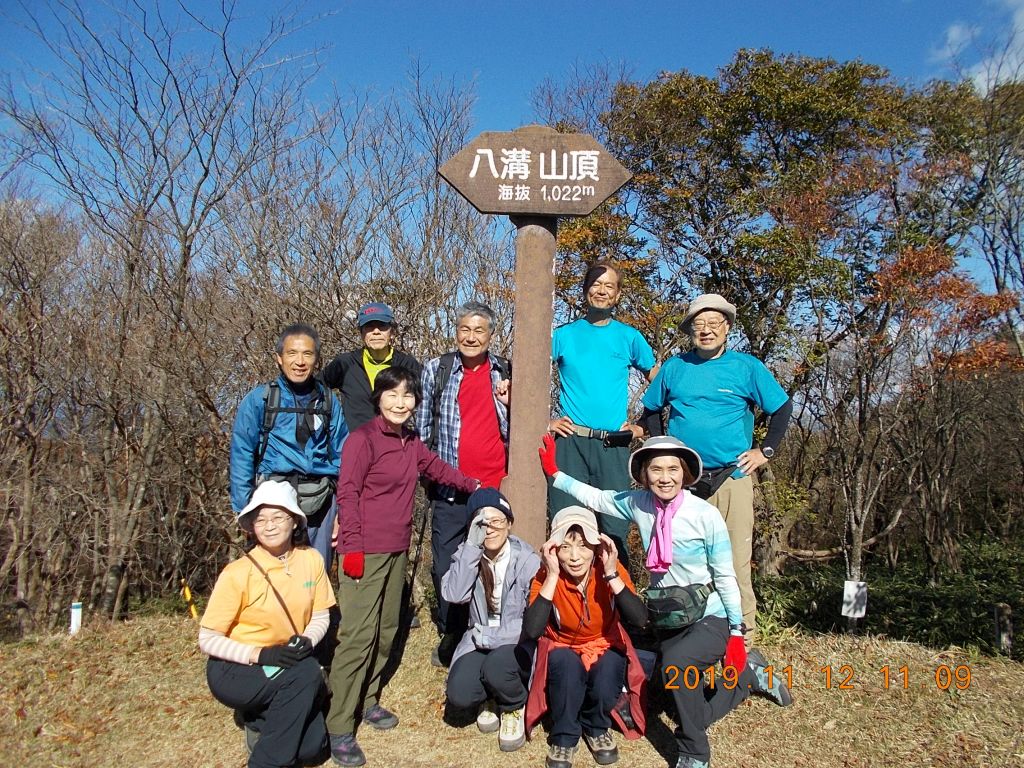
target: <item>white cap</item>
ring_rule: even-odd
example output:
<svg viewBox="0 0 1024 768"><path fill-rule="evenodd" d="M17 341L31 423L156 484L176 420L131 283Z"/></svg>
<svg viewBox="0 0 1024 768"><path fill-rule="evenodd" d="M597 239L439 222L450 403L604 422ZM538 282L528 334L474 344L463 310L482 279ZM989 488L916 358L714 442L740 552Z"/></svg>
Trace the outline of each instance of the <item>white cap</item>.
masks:
<svg viewBox="0 0 1024 768"><path fill-rule="evenodd" d="M551 540L558 544L562 544L569 529L573 526L578 526L582 529L584 541L595 546L600 543L599 532L595 515L591 510L581 506L569 506L559 511L551 521Z"/></svg>
<svg viewBox="0 0 1024 768"><path fill-rule="evenodd" d="M289 483L285 481L266 480L257 487L248 504L239 512L238 517L239 522L247 515L265 506L278 507L301 519L302 525L306 525L306 517L299 505L295 488Z"/></svg>

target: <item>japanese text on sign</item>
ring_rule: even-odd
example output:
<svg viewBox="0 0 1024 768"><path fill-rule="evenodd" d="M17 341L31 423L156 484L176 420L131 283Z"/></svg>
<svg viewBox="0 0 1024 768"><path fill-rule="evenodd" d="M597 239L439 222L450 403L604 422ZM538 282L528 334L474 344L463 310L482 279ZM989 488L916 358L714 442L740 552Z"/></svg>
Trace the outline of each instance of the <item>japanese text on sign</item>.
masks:
<svg viewBox="0 0 1024 768"><path fill-rule="evenodd" d="M544 126L526 126L511 132L484 132L440 167L437 171L478 210L484 213L502 213L511 215L582 216L589 214L619 189L630 177L629 172L590 136L583 134L563 134Z"/></svg>
<svg viewBox="0 0 1024 768"><path fill-rule="evenodd" d="M559 152L553 149L548 152L537 153L538 160L537 178L542 181L581 181L589 179L599 182L598 169L600 152L593 150L578 150ZM500 149L500 172L495 161L494 150L480 147L476 152L469 174L469 179L475 179L481 171L495 179L528 181L531 177L531 166L534 154L528 149L516 148ZM543 184L537 189L543 200L579 200L584 196L595 195L594 185L553 185ZM527 201L531 199L532 186L521 184L498 184L498 200Z"/></svg>

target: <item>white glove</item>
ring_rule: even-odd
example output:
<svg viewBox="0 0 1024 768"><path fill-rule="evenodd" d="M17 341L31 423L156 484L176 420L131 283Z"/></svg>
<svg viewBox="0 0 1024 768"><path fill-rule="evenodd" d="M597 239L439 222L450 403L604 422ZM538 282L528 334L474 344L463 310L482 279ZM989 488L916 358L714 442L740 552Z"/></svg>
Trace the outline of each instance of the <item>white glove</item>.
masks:
<svg viewBox="0 0 1024 768"><path fill-rule="evenodd" d="M485 537L487 533L487 529L483 515L479 513L474 516L470 523L466 541L470 544L482 548Z"/></svg>
<svg viewBox="0 0 1024 768"><path fill-rule="evenodd" d="M487 649L488 643L484 635L484 626L480 624L475 624L471 631L471 638L476 648L483 649Z"/></svg>

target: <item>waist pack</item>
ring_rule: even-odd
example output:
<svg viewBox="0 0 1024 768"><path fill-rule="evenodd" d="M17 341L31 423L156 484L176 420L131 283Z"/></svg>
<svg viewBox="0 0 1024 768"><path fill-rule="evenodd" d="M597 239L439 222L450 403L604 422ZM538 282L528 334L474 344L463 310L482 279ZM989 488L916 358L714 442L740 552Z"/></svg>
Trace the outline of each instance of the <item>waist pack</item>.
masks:
<svg viewBox="0 0 1024 768"><path fill-rule="evenodd" d="M605 447L625 447L631 445L634 438L633 432L629 430L620 430L607 433L602 442Z"/></svg>
<svg viewBox="0 0 1024 768"><path fill-rule="evenodd" d="M673 631L686 628L703 617L710 594L715 591L714 584L691 584L682 586L676 585L661 587L652 587L647 590L647 603L649 622L654 629L662 631Z"/></svg>
<svg viewBox="0 0 1024 768"><path fill-rule="evenodd" d="M695 495L705 500L711 497L724 483L732 474L736 470L736 465L729 465L724 467L703 472L700 476L697 481L689 490Z"/></svg>
<svg viewBox="0 0 1024 768"><path fill-rule="evenodd" d="M286 481L293 485L297 494L299 506L308 519L316 516L323 511L335 492L336 482L335 478L328 476L284 475L271 474L268 479Z"/></svg>

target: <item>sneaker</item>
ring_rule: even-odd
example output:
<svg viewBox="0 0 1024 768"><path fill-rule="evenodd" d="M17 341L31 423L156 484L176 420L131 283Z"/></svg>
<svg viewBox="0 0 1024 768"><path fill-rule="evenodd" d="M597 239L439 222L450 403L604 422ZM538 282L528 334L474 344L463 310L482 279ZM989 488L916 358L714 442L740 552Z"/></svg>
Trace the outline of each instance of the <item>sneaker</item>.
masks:
<svg viewBox="0 0 1024 768"><path fill-rule="evenodd" d="M330 744L331 758L336 764L344 766L363 766L366 762L366 756L354 738L354 734L344 734L338 736L330 735Z"/></svg>
<svg viewBox="0 0 1024 768"><path fill-rule="evenodd" d="M593 755L595 762L599 765L609 765L618 761L619 757L618 750L610 731L606 729L600 733L593 736L584 732L584 740Z"/></svg>
<svg viewBox="0 0 1024 768"><path fill-rule="evenodd" d="M675 768L710 768L710 761L702 761L697 758L679 755Z"/></svg>
<svg viewBox="0 0 1024 768"><path fill-rule="evenodd" d="M619 716L624 727L629 730L638 730L631 712L629 695L628 691L623 690L618 699L615 705L614 710Z"/></svg>
<svg viewBox="0 0 1024 768"><path fill-rule="evenodd" d="M567 747L556 745L549 745L545 763L546 768L572 768L572 763L579 745Z"/></svg>
<svg viewBox="0 0 1024 768"><path fill-rule="evenodd" d="M478 714L476 718L476 724L481 733L492 733L498 730L500 721L498 716L495 711L493 702L487 701L480 706Z"/></svg>
<svg viewBox="0 0 1024 768"><path fill-rule="evenodd" d="M526 740L524 721L524 707L511 711L501 713L500 720L499 745L500 750L504 752L516 751L523 746Z"/></svg>
<svg viewBox="0 0 1024 768"><path fill-rule="evenodd" d="M376 704L363 713L362 721L379 730L388 730L396 727L399 723L399 719L396 715L377 704Z"/></svg>
<svg viewBox="0 0 1024 768"><path fill-rule="evenodd" d="M766 668L769 664L761 652L756 649L751 649L747 656L747 665L754 674L757 680L757 685L751 688L751 692L770 700L778 706L787 707L793 703L792 695L785 682L785 677L781 673L772 675L770 688Z"/></svg>

